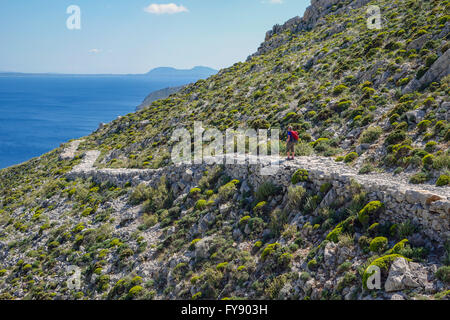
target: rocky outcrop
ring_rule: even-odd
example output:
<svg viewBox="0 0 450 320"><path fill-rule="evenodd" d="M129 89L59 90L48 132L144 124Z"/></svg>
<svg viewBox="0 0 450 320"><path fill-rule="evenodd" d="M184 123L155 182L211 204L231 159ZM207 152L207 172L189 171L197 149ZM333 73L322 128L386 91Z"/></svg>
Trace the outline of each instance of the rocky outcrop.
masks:
<svg viewBox="0 0 450 320"><path fill-rule="evenodd" d="M287 31L292 33L296 33L313 29L319 22L321 18L329 14L334 13L338 14L350 10L359 8L370 2L369 0L358 0L352 1L349 5L345 5L347 1L341 0L311 0L311 5L306 9L302 18L297 16L289 20L282 25L277 24L270 30L266 33L265 40L260 46L255 54L249 56L247 60L250 60L252 57L261 55L279 47L288 41L288 37L282 34ZM339 31L344 26L337 26L335 30L330 32L330 35Z"/></svg>
<svg viewBox="0 0 450 320"><path fill-rule="evenodd" d="M431 285L428 282L427 275L427 271L424 267L417 263L409 262L403 258L397 258L391 266L388 277L385 283L385 291L387 292L402 291L400 290L411 289L421 287L425 288Z"/></svg>
<svg viewBox="0 0 450 320"><path fill-rule="evenodd" d="M438 59L437 59L427 72L419 79L414 79L404 88L402 93L405 94L413 92L419 90L433 82L437 82L446 76L450 74L450 50L448 50Z"/></svg>

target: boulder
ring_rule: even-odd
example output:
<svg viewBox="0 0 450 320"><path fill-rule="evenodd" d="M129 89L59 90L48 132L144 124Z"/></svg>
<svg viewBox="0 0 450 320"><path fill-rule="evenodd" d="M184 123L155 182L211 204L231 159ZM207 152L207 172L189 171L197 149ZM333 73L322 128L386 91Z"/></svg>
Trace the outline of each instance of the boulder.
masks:
<svg viewBox="0 0 450 320"><path fill-rule="evenodd" d="M195 258L200 259L204 259L209 258L209 250L211 246L212 242L212 237L209 237L202 239L196 243L195 248Z"/></svg>
<svg viewBox="0 0 450 320"><path fill-rule="evenodd" d="M364 152L370 148L370 144L366 144L365 143L358 145L356 148L356 153L358 153L360 155L364 153Z"/></svg>
<svg viewBox="0 0 450 320"><path fill-rule="evenodd" d="M337 246L336 244L332 242L328 242L324 250L324 262L327 268L330 268L334 266L335 264L335 260L336 260L335 256L337 248Z"/></svg>
<svg viewBox="0 0 450 320"><path fill-rule="evenodd" d="M414 110L406 113L406 116L409 124L416 124L420 122L424 119L425 115L425 111L421 110Z"/></svg>
<svg viewBox="0 0 450 320"><path fill-rule="evenodd" d="M385 283L385 291L388 292L400 291L405 289L423 287L427 286L427 273L426 269L420 266L420 264L408 262L405 258L397 258L393 263L390 268L388 277Z"/></svg>

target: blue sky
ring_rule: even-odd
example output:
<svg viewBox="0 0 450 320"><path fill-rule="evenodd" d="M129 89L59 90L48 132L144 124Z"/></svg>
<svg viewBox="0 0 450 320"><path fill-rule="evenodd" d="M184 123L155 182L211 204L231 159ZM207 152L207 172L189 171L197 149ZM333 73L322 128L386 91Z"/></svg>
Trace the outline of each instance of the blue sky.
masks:
<svg viewBox="0 0 450 320"><path fill-rule="evenodd" d="M265 32L277 23L282 23L297 15L302 16L305 9L309 4L310 0L148 0L0 0L0 71L78 73L143 73L158 66L169 66L179 68L189 68L199 65L209 66L218 69L229 66L238 61L244 61L249 54L253 53L264 39ZM70 5L78 5L81 10L81 30L69 30L66 26L66 20L71 16L65 12Z"/></svg>

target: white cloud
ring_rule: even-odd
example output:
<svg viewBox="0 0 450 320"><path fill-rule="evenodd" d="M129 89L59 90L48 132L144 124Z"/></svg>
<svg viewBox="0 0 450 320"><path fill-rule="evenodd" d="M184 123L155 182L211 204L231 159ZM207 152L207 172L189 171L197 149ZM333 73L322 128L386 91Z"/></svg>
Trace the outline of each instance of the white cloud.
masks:
<svg viewBox="0 0 450 320"><path fill-rule="evenodd" d="M266 1L262 1L264 2L274 4L282 4L283 2L283 0L268 0Z"/></svg>
<svg viewBox="0 0 450 320"><path fill-rule="evenodd" d="M88 51L89 53L96 54L100 53L102 50L100 49L92 49Z"/></svg>
<svg viewBox="0 0 450 320"><path fill-rule="evenodd" d="M168 3L170 4L152 4L145 8L143 9L148 13L160 15L163 14L174 14L179 13L186 12L190 11L187 8L182 5L177 5L173 3Z"/></svg>

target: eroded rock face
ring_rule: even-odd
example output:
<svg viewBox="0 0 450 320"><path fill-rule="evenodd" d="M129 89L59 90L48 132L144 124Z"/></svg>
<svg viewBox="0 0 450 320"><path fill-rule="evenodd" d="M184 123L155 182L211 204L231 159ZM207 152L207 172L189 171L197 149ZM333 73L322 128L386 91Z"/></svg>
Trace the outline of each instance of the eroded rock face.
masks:
<svg viewBox="0 0 450 320"><path fill-rule="evenodd" d="M402 93L405 94L410 93L416 91L429 84L433 82L437 82L446 76L450 74L450 50L448 50L438 59L437 59L427 72L419 79L414 79L404 88Z"/></svg>

